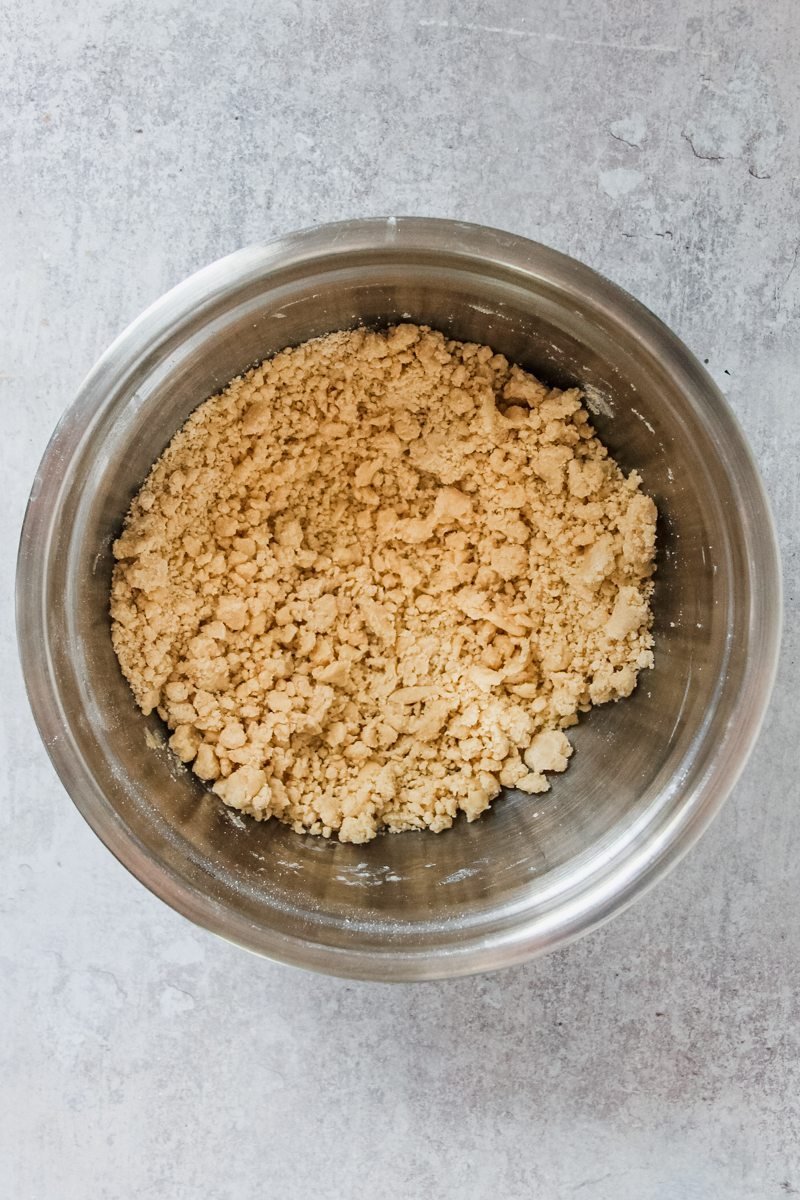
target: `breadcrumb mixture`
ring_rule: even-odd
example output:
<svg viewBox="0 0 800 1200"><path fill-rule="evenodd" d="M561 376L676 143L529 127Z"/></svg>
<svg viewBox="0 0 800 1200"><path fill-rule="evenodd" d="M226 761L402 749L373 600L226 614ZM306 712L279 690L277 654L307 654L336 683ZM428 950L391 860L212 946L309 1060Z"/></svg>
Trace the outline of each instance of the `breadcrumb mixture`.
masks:
<svg viewBox="0 0 800 1200"><path fill-rule="evenodd" d="M487 347L453 341L426 327L402 324L383 332L340 332L282 351L198 407L159 459L132 505L115 550L111 608L113 645L142 712L156 710L172 731L170 746L227 804L260 819L275 816L298 831L365 843L380 830L447 829L460 811L476 819L504 786L535 794L549 789L546 772L563 771L573 750L563 731L591 706L630 695L640 669L653 666L650 606L656 511L635 473L625 477L595 436L578 390L550 389Z"/></svg>

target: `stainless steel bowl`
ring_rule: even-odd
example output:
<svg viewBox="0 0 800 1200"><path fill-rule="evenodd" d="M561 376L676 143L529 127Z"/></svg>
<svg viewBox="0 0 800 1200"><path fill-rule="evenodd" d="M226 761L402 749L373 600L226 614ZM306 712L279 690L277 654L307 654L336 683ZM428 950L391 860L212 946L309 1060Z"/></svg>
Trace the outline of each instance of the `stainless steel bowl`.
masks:
<svg viewBox="0 0 800 1200"><path fill-rule="evenodd" d="M675 864L714 816L742 770L762 719L776 667L781 611L779 566L773 525L757 471L735 420L708 374L670 331L630 296L577 262L533 242L485 228L438 220L392 218L334 224L242 250L202 270L155 303L117 339L94 368L53 436L34 482L22 536L18 574L18 634L30 699L42 737L65 787L102 841L148 888L192 920L252 950L297 965L361 979L413 980L495 969L561 945L619 912ZM358 323L381 324L410 318L464 339L485 342L554 384L586 387L599 432L623 467L639 469L660 510L660 549L655 600L657 660L631 699L596 709L575 729L572 765L543 798L508 793L479 821L442 834L406 833L356 847L300 836L273 822L260 824L231 813L164 749L160 724L137 711L110 646L108 608L112 540L145 473L193 408L245 368L286 345Z"/></svg>

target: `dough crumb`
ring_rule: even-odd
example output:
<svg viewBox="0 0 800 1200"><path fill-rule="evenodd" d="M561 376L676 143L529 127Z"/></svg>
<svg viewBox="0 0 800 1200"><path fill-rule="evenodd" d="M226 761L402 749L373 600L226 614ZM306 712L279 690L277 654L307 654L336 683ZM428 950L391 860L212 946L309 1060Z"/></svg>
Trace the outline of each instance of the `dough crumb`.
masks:
<svg viewBox="0 0 800 1200"><path fill-rule="evenodd" d="M573 748L563 731L592 706L630 695L639 670L653 665L650 608L657 510L634 472L625 477L594 433L580 391L549 388L487 347L454 341L427 327L402 324L381 333L361 329L335 333L276 354L197 408L150 472L131 507L116 544L111 600L112 640L124 674L143 713L156 710L172 732L169 746L227 804L260 820L273 816L300 831L360 844L382 830L447 829L460 811L474 821L505 786L535 795L550 788L546 773L565 771Z"/></svg>

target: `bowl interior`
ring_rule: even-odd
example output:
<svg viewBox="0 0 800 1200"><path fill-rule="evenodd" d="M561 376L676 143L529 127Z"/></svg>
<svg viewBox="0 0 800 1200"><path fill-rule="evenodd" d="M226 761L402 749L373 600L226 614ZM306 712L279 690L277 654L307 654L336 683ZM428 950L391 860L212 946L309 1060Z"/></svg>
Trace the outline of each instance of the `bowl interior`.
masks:
<svg viewBox="0 0 800 1200"><path fill-rule="evenodd" d="M585 270L574 278L533 257L526 270L461 249L385 245L361 250L326 244L323 251L292 257L255 253L160 310L150 310L109 354L86 384L86 408L75 416L49 544L34 551L46 555L46 651L64 722L110 833L134 848L137 875L186 912L186 895L198 895L231 935L253 947L297 961L296 945L316 946L323 966L338 952L442 959L467 944L500 936L534 913L540 920L576 904L588 884L648 844L655 859L687 788L702 776L719 745L744 665L730 650L747 631L746 565L725 446L715 419L689 396L702 387L641 334L645 311L620 313L618 292ZM258 823L227 809L167 752L159 719L142 717L119 670L109 638L110 549L129 503L149 468L193 408L241 371L288 344L361 323L379 326L410 318L462 339L485 342L552 384L585 386L598 432L625 471L636 467L659 508L659 550L655 600L656 665L629 700L596 708L572 731L576 752L567 771L544 797L508 792L475 824L461 820L445 834L406 833L354 847L298 835L275 822ZM424 965L416 973L443 973Z"/></svg>

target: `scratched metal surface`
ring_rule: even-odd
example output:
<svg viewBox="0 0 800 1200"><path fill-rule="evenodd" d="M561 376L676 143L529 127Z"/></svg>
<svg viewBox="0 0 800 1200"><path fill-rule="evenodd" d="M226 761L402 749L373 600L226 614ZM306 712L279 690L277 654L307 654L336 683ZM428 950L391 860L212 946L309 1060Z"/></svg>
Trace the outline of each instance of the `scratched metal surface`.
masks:
<svg viewBox="0 0 800 1200"><path fill-rule="evenodd" d="M0 1048L0 1174L17 1200L147 1197L222 1200L266 1192L284 1197L579 1196L595 1200L779 1198L800 1191L800 908L800 818L798 814L798 436L800 66L792 3L656 1L421 3L156 3L144 13L116 2L35 0L3 14L0 47L3 185L0 189L0 381L3 422L2 743L3 803L0 807L0 1008L6 1036ZM17 533L30 480L51 428L100 350L143 306L196 267L248 242L322 220L390 211L449 216L510 228L580 257L636 294L678 331L724 387L755 448L774 506L784 551L787 624L779 683L760 744L731 801L699 846L666 882L605 930L559 954L493 977L393 988L314 977L254 959L189 926L128 877L85 827L53 776L25 705L13 642L10 593Z"/></svg>

